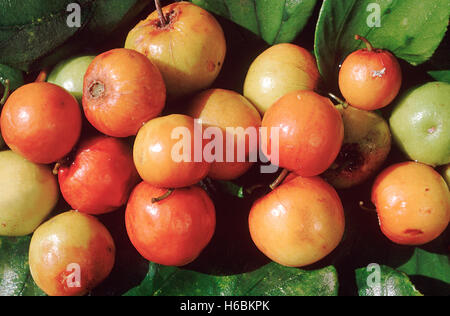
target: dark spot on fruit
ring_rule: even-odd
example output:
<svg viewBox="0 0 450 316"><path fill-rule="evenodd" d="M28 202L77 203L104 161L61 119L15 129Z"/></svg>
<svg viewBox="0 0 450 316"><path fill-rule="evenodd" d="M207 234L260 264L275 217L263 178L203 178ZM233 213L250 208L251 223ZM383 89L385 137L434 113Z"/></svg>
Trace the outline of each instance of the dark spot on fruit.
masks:
<svg viewBox="0 0 450 316"><path fill-rule="evenodd" d="M408 229L404 231L404 235L405 234L413 236L416 236L424 234L423 231L416 229Z"/></svg>
<svg viewBox="0 0 450 316"><path fill-rule="evenodd" d="M2 227L6 227L7 225L4 223L1 224Z"/></svg>
<svg viewBox="0 0 450 316"><path fill-rule="evenodd" d="M210 61L209 61L207 66L208 70L208 71L213 72L216 68L216 66L214 62Z"/></svg>
<svg viewBox="0 0 450 316"><path fill-rule="evenodd" d="M430 190L431 189L427 188L426 187L425 192L429 192Z"/></svg>
<svg viewBox="0 0 450 316"><path fill-rule="evenodd" d="M335 162L337 166L337 170L340 172L344 171L349 172L356 170L364 164L365 160L361 152L360 145L356 143L349 144L344 144Z"/></svg>

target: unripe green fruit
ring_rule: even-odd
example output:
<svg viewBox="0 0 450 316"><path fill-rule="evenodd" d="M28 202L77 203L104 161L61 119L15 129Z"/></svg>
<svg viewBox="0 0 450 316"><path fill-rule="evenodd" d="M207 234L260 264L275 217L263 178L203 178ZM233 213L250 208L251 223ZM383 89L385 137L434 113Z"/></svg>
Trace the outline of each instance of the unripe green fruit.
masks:
<svg viewBox="0 0 450 316"><path fill-rule="evenodd" d="M390 121L391 130L398 146L404 151L407 156L413 160L433 166L438 166L450 163L450 84L442 82L431 82L419 87L412 89L403 96L397 103L391 116Z"/></svg>
<svg viewBox="0 0 450 316"><path fill-rule="evenodd" d="M4 151L0 153L0 236L24 236L33 232L46 218L54 208L58 200L58 186L57 181L48 167L32 163L12 151Z"/></svg>

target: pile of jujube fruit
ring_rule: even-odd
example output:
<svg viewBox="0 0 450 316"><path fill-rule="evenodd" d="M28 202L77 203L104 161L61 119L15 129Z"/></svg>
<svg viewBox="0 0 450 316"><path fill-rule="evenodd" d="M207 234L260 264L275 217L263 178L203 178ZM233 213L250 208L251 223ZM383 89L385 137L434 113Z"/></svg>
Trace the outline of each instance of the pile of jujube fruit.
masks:
<svg viewBox="0 0 450 316"><path fill-rule="evenodd" d="M0 236L25 236L33 233L29 254L30 269L36 284L49 295L83 295L99 285L110 273L114 265L116 249L111 235L95 216L115 211L126 206L124 219L129 238L139 253L149 261L168 266L183 266L193 262L210 242L215 232L216 216L214 202L198 183L207 178L224 181L238 179L249 171L254 162L194 159L194 138L191 142L190 160L174 161L172 151L178 140L171 135L174 129L183 128L194 135L196 120L201 119L204 128L212 126L224 131L228 128L265 128L268 132L255 143L248 143L234 134L235 146L245 146L246 158L261 148L267 158L274 157L273 148L278 151L276 163L282 172L275 175L269 193L256 201L249 212L249 230L256 247L274 262L291 267L304 267L317 262L330 254L341 243L345 230L345 217L342 203L336 190L357 186L379 173L371 192L382 232L393 242L404 245L421 245L434 240L446 230L450 219L450 195L445 179L433 168L450 164L450 85L442 82L429 83L397 98L402 84L402 72L396 57L390 52L375 48L364 38L356 35L355 40L364 41L367 47L350 54L340 68L339 85L344 100L317 93L320 77L314 57L306 49L292 44L274 45L257 57L249 69L242 94L224 89L209 89L219 74L226 56L226 40L221 26L210 13L188 2L178 2L156 11L129 32L125 46L94 56L75 57L56 66L50 74L17 89L7 99L1 114L1 132L8 149L0 152ZM379 174L394 142L412 160L391 166ZM68 266L75 263L81 267L81 281L76 287L67 286ZM60 193L73 210L49 219ZM162 116L168 100L181 105L182 113ZM398 100L389 123L376 111L390 105ZM271 131L275 129L279 132L276 141ZM130 136L134 142L133 149L129 144ZM224 159L229 148L224 146ZM83 133L93 127L95 132Z"/></svg>

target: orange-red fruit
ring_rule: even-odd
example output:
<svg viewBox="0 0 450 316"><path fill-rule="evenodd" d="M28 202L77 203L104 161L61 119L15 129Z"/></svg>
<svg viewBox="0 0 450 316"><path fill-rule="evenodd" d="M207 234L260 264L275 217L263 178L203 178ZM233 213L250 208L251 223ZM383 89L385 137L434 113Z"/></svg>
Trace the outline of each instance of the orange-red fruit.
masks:
<svg viewBox="0 0 450 316"><path fill-rule="evenodd" d="M202 126L194 124L194 118L184 115L177 114L158 118L152 120L143 126L136 137L134 148L134 161L139 174L144 181L155 186L165 188L180 188L190 186L197 183L206 177L210 171L211 165L203 159L203 153Z"/></svg>
<svg viewBox="0 0 450 316"><path fill-rule="evenodd" d="M202 120L202 124L207 128L213 127L221 129L220 141L223 143L222 151L223 155L214 151L213 155L217 154L217 158L222 159L223 162L213 162L208 176L213 179L224 180L232 180L241 176L249 170L252 165L250 161L251 155L256 157L258 153L259 128L261 127L261 116L254 106L243 96L233 91L218 89L212 89L204 92L195 97L189 109L189 114L193 117ZM228 149L227 144L228 139L234 140L234 146ZM252 142L249 136L253 130L254 136ZM227 155L233 158L233 161L227 161ZM219 140L213 138L214 142ZM243 134L248 131L248 135ZM231 154L233 149L234 155Z"/></svg>
<svg viewBox="0 0 450 316"><path fill-rule="evenodd" d="M370 111L380 109L390 104L396 97L400 90L402 82L402 74L400 66L395 56L387 51L379 49L374 49L370 50L366 48L357 51L348 56L342 65L339 75L339 86L342 94L348 103L357 108Z"/></svg>
<svg viewBox="0 0 450 316"><path fill-rule="evenodd" d="M166 95L166 88L161 74L157 67L143 55L133 50L125 49L114 49L96 57L89 67L84 78L83 101L83 106L86 117L93 126L104 134L115 137L126 137L136 135L139 129L148 121L160 115L165 105Z"/></svg>
<svg viewBox="0 0 450 316"><path fill-rule="evenodd" d="M156 188L144 182L135 188L129 200L126 212L126 227L130 240L141 255L150 261L167 266L184 266L195 260L211 240L215 230L216 219L214 205L205 191L197 187L192 187L175 190L170 196L160 202L152 203L152 199L160 197L168 190Z"/></svg>
<svg viewBox="0 0 450 316"><path fill-rule="evenodd" d="M107 213L115 210L126 203L133 188L139 181L139 177L134 165L132 154L131 150L127 144L118 139L105 136L96 136L81 143L75 155L73 163L67 166L62 166L59 170L59 182L61 191L66 201L70 204L72 208L84 213L95 215Z"/></svg>
<svg viewBox="0 0 450 316"><path fill-rule="evenodd" d="M61 87L48 83L40 82L26 85L18 89L10 96L3 109L1 117L1 131L6 144L15 152L21 155L30 161L40 164L48 164L60 160L69 153L78 141L82 127L81 112L76 99Z"/></svg>
<svg viewBox="0 0 450 316"><path fill-rule="evenodd" d="M342 239L345 227L345 221L342 203L337 193L332 187L319 177L306 178L295 177L284 183L266 196L255 202L251 210L249 218L249 226L252 239L261 252L277 263L287 266L296 267L302 267L315 263L330 254L338 245Z"/></svg>
<svg viewBox="0 0 450 316"><path fill-rule="evenodd" d="M432 241L442 234L447 227L450 219L450 195L449 190L443 178L432 168L426 165L414 162L407 162L394 165L388 168L379 175L375 182L372 192L372 201L376 205L381 229L384 234L393 242L404 245L421 245Z"/></svg>
<svg viewBox="0 0 450 316"><path fill-rule="evenodd" d="M93 216L71 211L59 215L51 219L39 227L35 232L32 238L29 251L29 263L32 277L38 286L47 294L51 296L83 296L100 284L111 273L115 260L115 244L108 230Z"/></svg>
<svg viewBox="0 0 450 316"><path fill-rule="evenodd" d="M301 176L309 177L319 175L328 169L335 160L341 148L344 137L344 127L341 115L330 100L311 91L298 91L287 94L277 101L266 113L263 119L262 126L267 128L267 137L261 137L262 149L268 156L277 154L271 150L272 142L276 141L276 137L271 137L272 133L276 133L276 128L279 128L279 146L274 146L274 150L278 150L279 156L279 166L294 172ZM276 164L273 157L270 157L271 161Z"/></svg>

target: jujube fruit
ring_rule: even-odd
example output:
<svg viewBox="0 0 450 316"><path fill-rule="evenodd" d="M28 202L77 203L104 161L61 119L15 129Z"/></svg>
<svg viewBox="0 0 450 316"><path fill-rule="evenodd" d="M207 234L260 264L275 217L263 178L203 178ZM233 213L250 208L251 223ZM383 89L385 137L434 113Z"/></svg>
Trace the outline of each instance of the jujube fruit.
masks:
<svg viewBox="0 0 450 316"><path fill-rule="evenodd" d="M291 92L299 90L313 90L317 88L320 76L315 59L309 51L297 45L284 43L272 46L257 57L250 67L245 80L244 89L244 96L248 98L257 108L263 115L278 99Z"/></svg>
<svg viewBox="0 0 450 316"><path fill-rule="evenodd" d="M47 166L35 164L27 160L21 156L9 150L0 152L0 236L25 236L32 233L46 218L57 204L59 195L57 182L51 171Z"/></svg>
<svg viewBox="0 0 450 316"><path fill-rule="evenodd" d="M88 68L84 79L83 106L86 117L93 126L104 134L115 137L126 137L136 135L139 129L148 121L160 115L165 105L166 97L166 88L159 69L143 55L133 50L125 49L115 49L97 56Z"/></svg>
<svg viewBox="0 0 450 316"><path fill-rule="evenodd" d="M135 168L131 149L127 144L120 140L111 137L103 136L97 136L88 139L82 142L76 152L73 161L70 165L64 165L59 168L58 176L61 191L65 199L73 209L85 213L95 215L107 213L115 210L126 203L131 192L134 187L139 181L139 177Z"/></svg>
<svg viewBox="0 0 450 316"><path fill-rule="evenodd" d="M157 11L155 11L137 25L129 34L124 47L136 50L147 56L160 69L166 84L169 97L177 98L209 87L217 77L223 65L226 53L226 42L222 28L215 18L207 11L189 2L177 2L162 8L165 24L162 23Z"/></svg>
<svg viewBox="0 0 450 316"><path fill-rule="evenodd" d="M447 227L450 219L450 195L449 190L443 178L432 168L424 164L413 162L407 162L394 165L386 169L377 177L372 190L372 201L376 206L382 232L393 242L404 245L421 245L432 241L442 234Z"/></svg>
<svg viewBox="0 0 450 316"><path fill-rule="evenodd" d="M365 110L375 110L383 108L390 104L396 97L400 90L402 83L402 72L398 61L394 55L388 51L380 49L376 49L364 38L357 35L354 39L363 40L366 44L367 48L361 49L354 52L347 57L343 63L339 73L339 87L342 94L348 103L357 108Z"/></svg>
<svg viewBox="0 0 450 316"><path fill-rule="evenodd" d="M126 223L127 231L131 241L140 254L148 260L160 264L168 266L184 266L195 260L209 243L214 234L216 221L214 205L205 191L198 187L192 187L174 190L168 197L159 202L154 202L153 199L164 195L167 190L156 188L144 182L135 188L128 203L126 211Z"/></svg>
<svg viewBox="0 0 450 316"><path fill-rule="evenodd" d="M237 93L232 91L220 89L213 89L204 92L195 97L189 107L188 114L197 119L201 119L205 128L212 127L217 127L221 129L221 141L223 144L223 156L221 157L223 162L213 162L208 176L214 179L223 180L230 180L235 179L243 175L253 165L249 160L251 154L258 154L258 149L259 129L261 126L261 119L260 115L253 105L244 97ZM227 149L227 139L234 139L234 149L233 161L227 161L227 152L230 156L231 149ZM255 133L254 142L252 143L247 135L240 135L238 128L243 132L250 127ZM245 161L239 161L238 152L243 151Z"/></svg>
<svg viewBox="0 0 450 316"><path fill-rule="evenodd" d="M104 225L92 216L73 211L70 211L59 215L51 219L39 227L35 232L30 243L29 256L29 264L32 277L38 286L47 294L51 296L83 296L100 284L111 273L115 260L115 244L109 232Z"/></svg>
<svg viewBox="0 0 450 316"><path fill-rule="evenodd" d="M393 136L396 143L403 152L412 160L418 161L433 166L438 166L450 163L450 84L442 82L432 82L411 89L402 96L395 105L389 120Z"/></svg>
<svg viewBox="0 0 450 316"><path fill-rule="evenodd" d="M342 146L344 135L344 127L342 118L339 112L328 98L323 97L312 91L295 91L284 96L268 109L263 119L262 126L267 129L267 137L261 137L262 149L274 164L271 151L273 139L272 138L273 129L277 128L279 132L279 144L278 148L279 166L306 177L319 175L328 169L335 160Z"/></svg>
<svg viewBox="0 0 450 316"><path fill-rule="evenodd" d="M249 226L252 239L261 252L277 263L292 267L301 267L313 264L327 256L338 246L342 239L345 227L345 219L342 204L338 195L332 187L319 177L305 178L294 176L269 194L255 202L251 210L249 218Z"/></svg>
<svg viewBox="0 0 450 316"><path fill-rule="evenodd" d="M38 82L23 86L15 91L6 102L1 115L1 126L2 134L6 143L11 149L33 162L43 164L53 163L63 158L71 151L78 141L81 132L82 124L81 112L77 101L69 92L58 86L50 83Z"/></svg>
<svg viewBox="0 0 450 316"><path fill-rule="evenodd" d="M203 155L203 149L204 141L200 140L198 147L195 144L195 136L198 132L202 139L203 132L201 126L196 126L193 118L185 115L176 114L154 119L143 126L136 137L133 153L134 161L138 172L144 181L155 186L163 188L177 188L186 187L197 183L207 176L211 168L211 164L205 161ZM197 132L194 131L198 128Z"/></svg>
<svg viewBox="0 0 450 316"><path fill-rule="evenodd" d="M376 113L362 110L352 107L344 108L340 106L338 109L342 115L344 123L344 142L337 159L327 171L323 175L325 179L337 189L346 189L361 184L376 173L386 160L391 150L391 135L388 123L381 116Z"/></svg>

